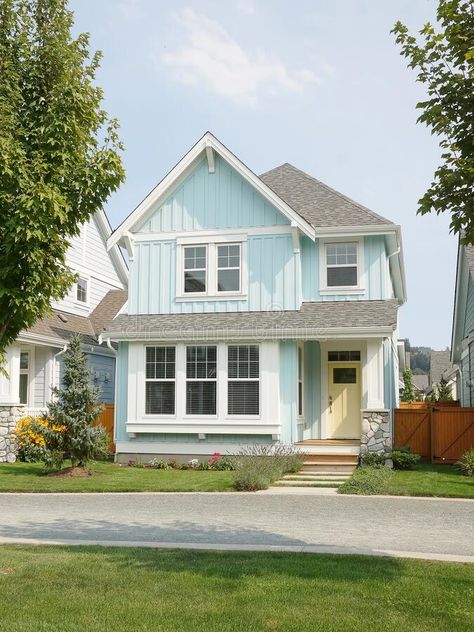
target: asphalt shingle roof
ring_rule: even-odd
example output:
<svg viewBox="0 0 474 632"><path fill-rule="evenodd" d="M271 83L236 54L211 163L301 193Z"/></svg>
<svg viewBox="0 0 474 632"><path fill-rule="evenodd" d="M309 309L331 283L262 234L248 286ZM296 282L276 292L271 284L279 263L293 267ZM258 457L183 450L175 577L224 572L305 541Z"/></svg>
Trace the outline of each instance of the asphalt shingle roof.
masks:
<svg viewBox="0 0 474 632"><path fill-rule="evenodd" d="M322 227L393 224L390 221L352 200L290 164L285 163L261 175L260 179L293 209L315 228Z"/></svg>
<svg viewBox="0 0 474 632"><path fill-rule="evenodd" d="M111 338L128 336L132 338L189 339L221 339L244 336L263 339L296 338L306 335L323 338L331 335L334 330L347 329L348 333L355 328L371 328L386 327L392 330L396 329L398 300L371 300L366 301L314 302L303 303L301 310L276 312L234 312L133 315L119 314L108 326L106 332Z"/></svg>
<svg viewBox="0 0 474 632"><path fill-rule="evenodd" d="M37 322L25 332L58 340L58 344L63 344L68 341L73 333L77 333L81 335L85 344L98 345L98 335L102 332L104 328L116 315L127 299L127 290L110 290L104 297L94 310L89 317L84 317L54 309L51 315L37 321Z"/></svg>
<svg viewBox="0 0 474 632"><path fill-rule="evenodd" d="M444 372L452 366L450 360L450 353L449 349L444 351L431 351L430 362L430 384L433 385L439 383Z"/></svg>

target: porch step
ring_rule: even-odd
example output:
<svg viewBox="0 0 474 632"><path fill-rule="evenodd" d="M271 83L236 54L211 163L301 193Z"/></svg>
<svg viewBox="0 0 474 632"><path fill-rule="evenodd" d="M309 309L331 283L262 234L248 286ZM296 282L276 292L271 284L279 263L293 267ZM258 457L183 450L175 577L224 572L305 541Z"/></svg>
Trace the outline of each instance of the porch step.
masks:
<svg viewBox="0 0 474 632"><path fill-rule="evenodd" d="M274 487L307 487L330 488L337 488L342 484L339 482L334 482L320 481L322 482L314 481L308 481L304 480L296 481L290 481L281 479L273 484Z"/></svg>
<svg viewBox="0 0 474 632"><path fill-rule="evenodd" d="M334 454L304 454L304 464L321 464L325 463L342 464L352 464L357 465L359 456L358 454L345 454L338 453Z"/></svg>
<svg viewBox="0 0 474 632"><path fill-rule="evenodd" d="M320 481L327 481L340 482L348 479L351 475L348 473L322 473L307 473L287 475L283 476L281 480L297 480Z"/></svg>
<svg viewBox="0 0 474 632"><path fill-rule="evenodd" d="M351 473L338 473L324 471L316 473L311 473L301 472L294 474L287 474L274 484L280 486L303 487L314 487L337 488L346 480L350 477Z"/></svg>
<svg viewBox="0 0 474 632"><path fill-rule="evenodd" d="M337 474L335 473L350 475L352 474L357 465L357 463L352 464L348 463L340 463L334 462L326 463L304 463L301 471L306 474L313 473L317 473L317 474L330 472L332 474Z"/></svg>

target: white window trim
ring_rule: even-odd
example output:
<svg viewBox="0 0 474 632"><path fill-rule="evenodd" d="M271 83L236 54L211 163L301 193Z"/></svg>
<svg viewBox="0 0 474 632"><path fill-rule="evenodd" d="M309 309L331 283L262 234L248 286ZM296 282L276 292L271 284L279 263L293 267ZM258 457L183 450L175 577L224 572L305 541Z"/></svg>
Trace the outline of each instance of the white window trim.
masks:
<svg viewBox="0 0 474 632"><path fill-rule="evenodd" d="M185 399L183 419L215 419L218 417L219 405L219 350L217 344L207 343L201 343L199 344L186 344L184 347L184 356L185 360L184 373L185 380L184 387L184 401ZM216 413L211 415L207 414L189 413L186 412L187 406L187 382L216 382ZM187 347L216 347L216 378L187 378Z"/></svg>
<svg viewBox="0 0 474 632"><path fill-rule="evenodd" d="M19 368L19 375L27 375L27 401L23 404L29 407L34 406L35 396L35 382L34 373L33 369L35 361L35 347L20 347L20 357L21 359L21 353L28 353L28 369L23 369ZM20 379L18 376L18 401L19 399L19 385ZM20 359L18 367L20 367Z"/></svg>
<svg viewBox="0 0 474 632"><path fill-rule="evenodd" d="M177 302L195 301L242 300L247 297L248 289L247 256L247 236L242 234L230 234L226 235L218 235L206 236L205 240L197 236L178 238L176 250L176 298ZM218 269L217 250L217 244L240 245L240 292L218 292L217 287ZM206 260L207 264L206 275L206 292L184 293L184 250L185 246L201 246L206 247Z"/></svg>
<svg viewBox="0 0 474 632"><path fill-rule="evenodd" d="M78 286L78 282L74 283L74 304L79 306L86 307L90 307L91 282L91 276L81 272L77 272L78 276L78 281L81 279L85 280L87 284L87 288L86 292L87 294L86 301L82 301L78 300L77 296Z"/></svg>
<svg viewBox="0 0 474 632"><path fill-rule="evenodd" d="M181 252L180 256L182 269L181 274L181 285L183 297L192 298L207 297L209 290L209 271L210 267L209 247L207 243L199 243L195 244L186 244L181 247ZM184 267L184 257L186 248L199 248L198 247L205 248L205 254L206 263L205 270L205 292L185 292L184 285L184 276L186 271ZM191 270L202 271L202 268L189 269Z"/></svg>
<svg viewBox="0 0 474 632"><path fill-rule="evenodd" d="M364 238L346 238L333 238L320 241L319 256L320 280L320 295L335 295L339 294L354 295L365 294L365 290L366 278L364 260ZM353 286L327 286L327 246L338 243L357 243L357 285Z"/></svg>
<svg viewBox="0 0 474 632"><path fill-rule="evenodd" d="M304 349L304 343L298 343L297 348L297 419L301 421L305 419L305 390L304 369L305 367L304 362L305 358ZM301 381L301 415L299 412L299 384ZM299 370L299 355L301 352L301 376Z"/></svg>
<svg viewBox="0 0 474 632"><path fill-rule="evenodd" d="M177 417L177 390L178 386L177 371L177 352L178 354L177 346L172 344L167 345L165 344L146 344L143 348L143 374L144 378L143 389L143 414L144 418L155 418L172 419ZM175 386L174 399L174 414L146 413L146 384L149 382L174 382ZM146 350L148 347L161 348L174 347L175 351L175 378L146 378Z"/></svg>

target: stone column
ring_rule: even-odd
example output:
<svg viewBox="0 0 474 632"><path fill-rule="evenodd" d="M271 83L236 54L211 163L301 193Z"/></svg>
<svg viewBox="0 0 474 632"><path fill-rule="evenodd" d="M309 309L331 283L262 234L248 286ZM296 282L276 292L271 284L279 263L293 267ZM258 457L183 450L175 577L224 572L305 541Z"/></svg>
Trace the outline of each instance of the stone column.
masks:
<svg viewBox="0 0 474 632"><path fill-rule="evenodd" d="M362 410L362 416L361 439L361 455L367 452L372 452L388 456L392 449L392 438L391 411L386 409L381 409L377 410ZM391 466L391 459L386 458L386 465Z"/></svg>
<svg viewBox="0 0 474 632"><path fill-rule="evenodd" d="M16 451L13 433L19 419L24 416L25 410L23 406L15 404L16 405L0 404L0 462L7 462L12 463L16 461Z"/></svg>

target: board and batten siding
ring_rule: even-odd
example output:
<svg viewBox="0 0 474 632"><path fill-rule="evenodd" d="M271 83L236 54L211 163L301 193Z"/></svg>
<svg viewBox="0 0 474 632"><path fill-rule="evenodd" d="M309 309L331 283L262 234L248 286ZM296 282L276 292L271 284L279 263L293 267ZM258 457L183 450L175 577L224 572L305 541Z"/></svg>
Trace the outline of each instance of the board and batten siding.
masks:
<svg viewBox="0 0 474 632"><path fill-rule="evenodd" d="M237 300L201 300L180 302L176 300L176 240L141 242L136 243L134 260L131 267L129 285L129 314L187 313L241 311L295 310L299 308L300 283L296 258L293 249L291 234L274 234L250 235L247 242L248 260L248 296Z"/></svg>
<svg viewBox="0 0 474 632"><path fill-rule="evenodd" d="M388 282L388 268L385 244L384 236L364 236L364 251L363 272L365 276L365 292L360 294L320 294L320 287L320 240L312 241L304 235L301 239L301 260L303 301L332 301L355 300L374 300L391 298L390 284Z"/></svg>
<svg viewBox="0 0 474 632"><path fill-rule="evenodd" d="M256 227L261 226L289 225L288 220L217 154L215 161L215 173L209 173L207 161L203 159L177 188L157 208L153 210L138 228L138 233L185 231L192 231L208 229Z"/></svg>

